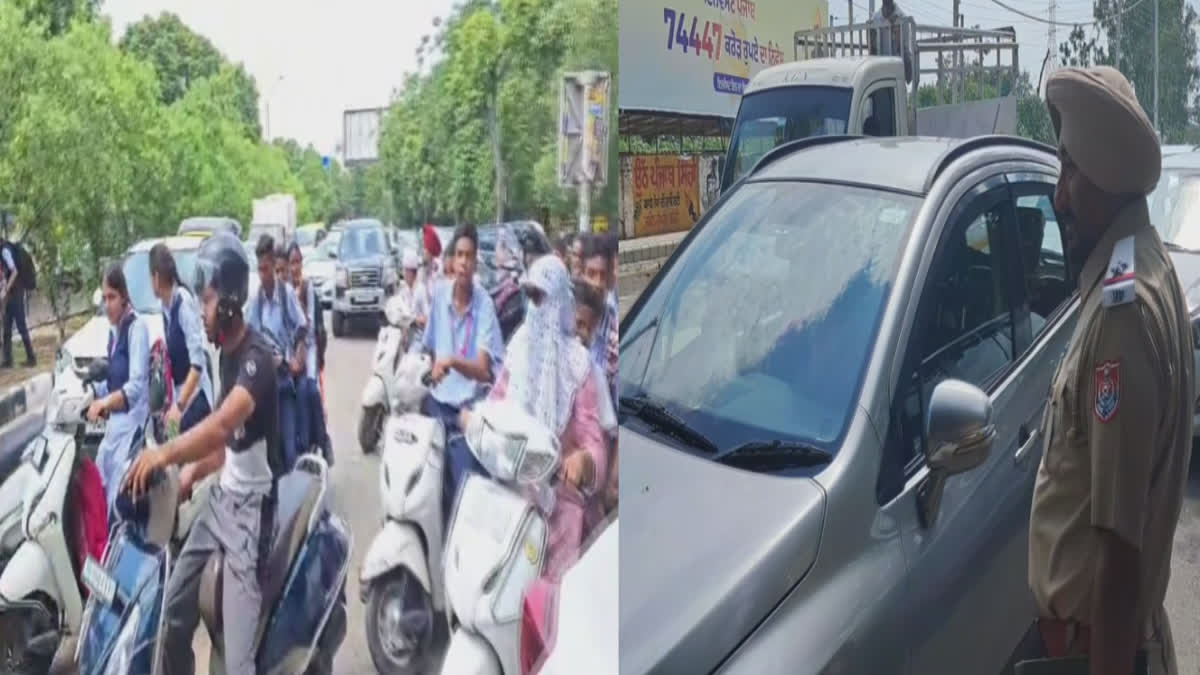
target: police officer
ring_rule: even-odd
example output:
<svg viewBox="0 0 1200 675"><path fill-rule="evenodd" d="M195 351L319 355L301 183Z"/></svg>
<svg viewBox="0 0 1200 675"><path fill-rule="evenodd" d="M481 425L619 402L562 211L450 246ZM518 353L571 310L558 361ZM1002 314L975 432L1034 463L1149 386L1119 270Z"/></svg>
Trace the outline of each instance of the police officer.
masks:
<svg viewBox="0 0 1200 675"><path fill-rule="evenodd" d="M1065 228L1069 258L1078 269L1081 307L1072 339L1055 376L1042 430L1047 442L1036 482L1031 516L1029 581L1040 613L1039 630L1047 656L1087 655L1091 674L1130 674L1144 660L1141 672L1175 674L1174 649L1163 603L1168 583L1171 548L1187 476L1194 404L1192 336L1181 287L1161 241L1150 222L1146 197L1160 179L1161 159L1158 139L1130 84L1115 68L1063 68L1048 79L1046 98L1059 141L1061 170L1053 204Z"/></svg>
<svg viewBox="0 0 1200 675"><path fill-rule="evenodd" d="M233 234L219 233L203 243L197 255L194 290L201 303L208 339L219 348L222 392L216 410L185 433L156 449L142 452L130 470L127 486L135 497L144 493L151 474L160 468L194 462L223 451L225 457L218 484L213 487L205 510L194 524L168 581L164 648L166 674L193 673L194 661L191 645L198 622L198 596L201 571L216 549L224 552L223 597L225 671L231 675L249 675L255 672L255 642L262 609L259 559L263 559L272 528L274 480L283 470L277 409L276 371L273 344L246 323L241 313L247 297L250 267L241 243Z"/></svg>

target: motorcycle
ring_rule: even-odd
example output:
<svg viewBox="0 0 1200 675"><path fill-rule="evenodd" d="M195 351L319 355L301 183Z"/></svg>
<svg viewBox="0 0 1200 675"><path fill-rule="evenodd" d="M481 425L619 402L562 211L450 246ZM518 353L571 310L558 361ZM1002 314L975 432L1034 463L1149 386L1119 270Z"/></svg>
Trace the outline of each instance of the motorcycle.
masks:
<svg viewBox="0 0 1200 675"><path fill-rule="evenodd" d="M432 363L428 354L412 353L401 356L394 381L391 413L386 422L380 472L380 490L385 512L385 522L366 552L361 571L360 586L366 610L367 645L379 674L425 673L430 659L436 625L435 614L441 614L445 604L441 578L441 559L443 536L442 489L445 431L440 421L420 414L420 405L430 387Z"/></svg>
<svg viewBox="0 0 1200 675"><path fill-rule="evenodd" d="M507 344L512 335L524 320L526 305L526 297L514 274L499 273L499 282L494 284L488 289L493 301L498 321L500 325L503 343Z"/></svg>
<svg viewBox="0 0 1200 675"><path fill-rule="evenodd" d="M362 452L366 454L377 450L383 430L383 424L389 413L391 403L396 394L395 389L403 356L408 352L410 346L419 340L419 330L415 323L416 317L408 302L402 296L393 295L384 306L387 323L379 332L372 362L373 371L364 388L357 434Z"/></svg>
<svg viewBox="0 0 1200 675"><path fill-rule="evenodd" d="M279 480L276 493L275 523L262 594L264 612L258 628L256 673L315 674L332 672L332 660L345 635L344 585L353 540L344 521L326 507L329 465L318 455L306 454L298 458L292 471ZM172 556L153 524L157 513L171 513L178 493L178 473L173 469L152 477L150 495L139 503L122 499L127 518L114 534L101 563L89 558L81 577L91 593L76 656L81 675L161 672L167 583ZM199 583L199 612L211 639L210 673L223 673L222 553L218 552L206 564Z"/></svg>
<svg viewBox="0 0 1200 675"><path fill-rule="evenodd" d="M553 485L560 458L559 442L555 434L517 405L506 401L483 401L474 408L464 433L469 448L492 478L471 474L461 489L453 514L446 547L444 566L445 591L449 600L451 636L441 670L444 674L518 675L520 659L520 624L524 592L539 577L547 550L548 526L546 515L553 511Z"/></svg>

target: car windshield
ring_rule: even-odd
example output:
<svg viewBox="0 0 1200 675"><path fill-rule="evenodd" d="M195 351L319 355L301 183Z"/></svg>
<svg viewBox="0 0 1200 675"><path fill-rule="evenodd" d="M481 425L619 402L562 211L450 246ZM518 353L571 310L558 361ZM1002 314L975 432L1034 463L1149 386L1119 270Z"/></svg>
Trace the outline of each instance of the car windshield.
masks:
<svg viewBox="0 0 1200 675"><path fill-rule="evenodd" d="M768 151L785 143L813 136L846 134L852 94L851 88L806 86L802 87L781 87L763 91L746 96L741 101L731 138L730 153L734 163L726 170L725 188L730 186L751 170Z"/></svg>
<svg viewBox="0 0 1200 675"><path fill-rule="evenodd" d="M365 227L363 228L352 228L344 231L339 242L339 259L350 260L381 255L387 253L387 247L382 229Z"/></svg>
<svg viewBox="0 0 1200 675"><path fill-rule="evenodd" d="M1189 249L1200 249L1200 169L1186 170L1177 170L1164 169L1156 189L1151 194L1149 198L1151 220L1163 241Z"/></svg>
<svg viewBox="0 0 1200 675"><path fill-rule="evenodd" d="M921 204L920 198L867 188L796 182L759 182L742 185L710 218L621 327L619 396L643 397L668 409L723 450L751 441L786 440L810 443L833 453L850 419L909 226Z"/></svg>
<svg viewBox="0 0 1200 675"><path fill-rule="evenodd" d="M151 283L148 251L140 251L126 255L122 267L132 303L138 313L157 313L162 311L161 301L155 296ZM176 250L172 252L175 259L179 278L188 284L193 277L196 257L196 249Z"/></svg>
<svg viewBox="0 0 1200 675"><path fill-rule="evenodd" d="M300 229L296 231L296 241L299 246L306 247L314 246L316 242L317 229Z"/></svg>

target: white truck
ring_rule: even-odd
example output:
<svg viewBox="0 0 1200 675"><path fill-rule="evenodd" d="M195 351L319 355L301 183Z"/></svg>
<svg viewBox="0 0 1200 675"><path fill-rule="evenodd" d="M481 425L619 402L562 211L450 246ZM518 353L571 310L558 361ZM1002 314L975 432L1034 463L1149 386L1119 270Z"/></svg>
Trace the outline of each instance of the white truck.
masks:
<svg viewBox="0 0 1200 675"><path fill-rule="evenodd" d="M745 87L733 128L721 178L722 192L746 174L766 152L784 143L818 135L933 136L961 138L986 134L1016 134L1016 97L1011 93L1019 75L1017 43L1012 29L988 30L923 26L908 17L898 20L894 29L902 56L877 55L872 36L880 34L880 24L870 23L798 31L795 36L795 61L778 64L759 72ZM917 109L920 86L936 85L938 104Z"/></svg>
<svg viewBox="0 0 1200 675"><path fill-rule="evenodd" d="M297 210L295 197L290 194L274 194L252 201L252 217L247 240L253 244L264 234L270 234L278 245L285 245L295 238L297 223Z"/></svg>

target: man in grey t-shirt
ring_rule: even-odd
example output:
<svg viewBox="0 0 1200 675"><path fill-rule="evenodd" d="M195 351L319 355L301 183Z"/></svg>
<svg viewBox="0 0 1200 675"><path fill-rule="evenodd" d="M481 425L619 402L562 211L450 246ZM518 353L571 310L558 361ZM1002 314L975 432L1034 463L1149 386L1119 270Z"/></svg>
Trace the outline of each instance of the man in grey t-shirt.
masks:
<svg viewBox="0 0 1200 675"><path fill-rule="evenodd" d="M904 62L906 82L911 83L913 79L914 49L914 40L909 23L905 21L909 17L896 6L894 0L883 0L880 10L871 18L870 23L880 27L871 30L869 34L871 55L902 57Z"/></svg>

